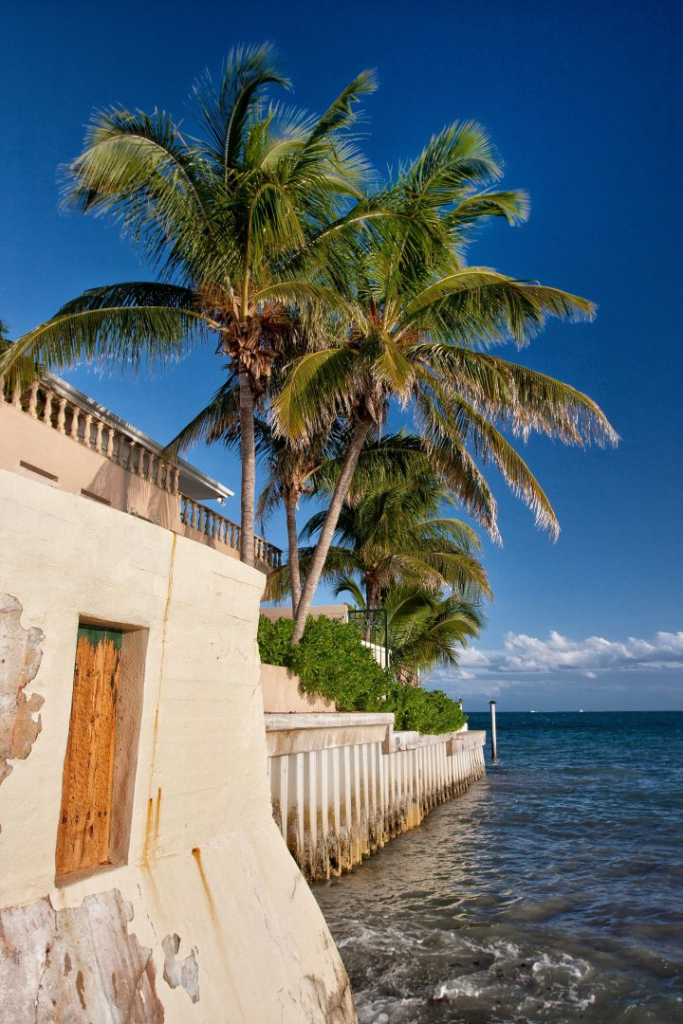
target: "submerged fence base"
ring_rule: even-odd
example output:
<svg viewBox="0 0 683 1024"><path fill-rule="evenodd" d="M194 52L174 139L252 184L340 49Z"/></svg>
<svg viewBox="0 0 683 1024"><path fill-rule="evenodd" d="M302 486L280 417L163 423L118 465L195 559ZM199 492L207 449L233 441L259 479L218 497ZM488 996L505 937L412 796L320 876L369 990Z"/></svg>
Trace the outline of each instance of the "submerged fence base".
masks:
<svg viewBox="0 0 683 1024"><path fill-rule="evenodd" d="M389 839L420 824L430 809L464 792L472 782L485 776L484 753L485 732L463 732L427 737L411 732L394 733L392 714L322 714L265 714L269 773L274 817L295 860L309 881L324 880L348 870L386 844Z"/></svg>

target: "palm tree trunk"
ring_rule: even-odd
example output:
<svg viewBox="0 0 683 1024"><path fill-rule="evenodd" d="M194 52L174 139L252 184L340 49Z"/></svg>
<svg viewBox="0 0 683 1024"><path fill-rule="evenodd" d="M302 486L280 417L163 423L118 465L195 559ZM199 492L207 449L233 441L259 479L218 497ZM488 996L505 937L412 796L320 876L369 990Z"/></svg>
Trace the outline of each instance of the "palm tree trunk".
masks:
<svg viewBox="0 0 683 1024"><path fill-rule="evenodd" d="M374 580L366 580L366 608L367 614L364 638L366 642L371 642L372 638L374 622L372 613L379 603L379 589Z"/></svg>
<svg viewBox="0 0 683 1024"><path fill-rule="evenodd" d="M292 608L293 616L296 616L297 610L301 596L301 579L299 558L296 514L297 494L293 491L287 491L285 504L288 540L288 557L291 586Z"/></svg>
<svg viewBox="0 0 683 1024"><path fill-rule="evenodd" d="M254 397L248 372L240 370L239 375L241 474L241 516L240 559L244 563L253 567L255 560L254 527L255 479L254 401Z"/></svg>
<svg viewBox="0 0 683 1024"><path fill-rule="evenodd" d="M295 630L291 642L293 646L299 643L303 634L308 614L316 588L320 579L338 522L344 500L347 496L352 477L357 465L361 451L371 428L371 422L359 421L356 426L347 450L342 471L338 480L310 566L297 609Z"/></svg>

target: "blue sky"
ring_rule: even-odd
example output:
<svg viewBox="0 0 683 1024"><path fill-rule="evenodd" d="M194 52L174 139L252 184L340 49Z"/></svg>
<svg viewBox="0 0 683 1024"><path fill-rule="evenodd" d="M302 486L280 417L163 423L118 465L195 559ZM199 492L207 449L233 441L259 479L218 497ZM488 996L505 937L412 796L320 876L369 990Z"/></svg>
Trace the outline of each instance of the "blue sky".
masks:
<svg viewBox="0 0 683 1024"><path fill-rule="evenodd" d="M533 216L523 228L489 227L471 251L471 261L583 294L599 303L598 320L589 326L552 325L519 359L572 384L598 400L623 439L618 449L579 451L538 439L523 453L552 499L563 529L556 546L534 528L532 516L496 482L504 547L485 546L485 559L496 596L484 635L464 662L462 675L440 674L432 679L477 708L495 694L501 709L683 708L683 648L681 508L681 370L678 245L682 234L680 193L683 8L676 2L579 2L393 3L155 3L5 2L0 55L2 157L0 314L16 337L87 286L151 275L110 223L58 212L57 166L78 154L92 109L117 104L146 109L162 106L179 118L190 116L188 96L192 82L207 66L217 72L230 45L270 40L277 46L295 82L294 102L318 111L362 68L377 67L381 88L368 102L367 152L380 172L417 153L433 132L456 119L476 118L488 128L506 163L505 183L529 189ZM218 378L217 359L205 351L152 381L101 378L82 368L65 376L158 439L165 440L211 395ZM219 451L196 451L192 460L237 490L240 467ZM273 520L267 536L284 547L284 530Z"/></svg>

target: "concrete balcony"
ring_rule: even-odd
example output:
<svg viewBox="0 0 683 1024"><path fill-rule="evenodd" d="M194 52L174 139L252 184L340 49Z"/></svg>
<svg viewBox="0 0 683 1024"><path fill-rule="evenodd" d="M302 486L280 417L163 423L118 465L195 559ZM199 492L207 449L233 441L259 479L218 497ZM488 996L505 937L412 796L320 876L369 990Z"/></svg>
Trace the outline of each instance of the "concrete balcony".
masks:
<svg viewBox="0 0 683 1024"><path fill-rule="evenodd" d="M234 492L181 459L167 460L162 455L163 447L61 379L47 373L25 391L10 394L0 378L0 467L128 513L239 559L240 526L201 502L231 497ZM282 552L259 536L255 540L256 566L266 573L280 565Z"/></svg>

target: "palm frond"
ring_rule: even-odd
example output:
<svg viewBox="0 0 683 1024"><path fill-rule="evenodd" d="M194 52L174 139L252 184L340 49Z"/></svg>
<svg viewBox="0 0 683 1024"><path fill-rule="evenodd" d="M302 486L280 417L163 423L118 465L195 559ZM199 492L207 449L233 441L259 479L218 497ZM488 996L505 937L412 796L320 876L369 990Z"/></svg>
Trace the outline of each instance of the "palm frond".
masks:
<svg viewBox="0 0 683 1024"><path fill-rule="evenodd" d="M440 418L443 434L457 437L460 441L467 440L472 444L476 456L480 457L485 463L490 460L495 465L514 494L521 499L533 513L538 527L547 531L553 540L558 539L560 528L556 515L547 496L526 463L498 429L471 404L456 396L449 398L442 396L443 402L440 411L430 407L426 414Z"/></svg>
<svg viewBox="0 0 683 1024"><path fill-rule="evenodd" d="M216 230L216 214L208 172L197 153L187 146L171 118L163 112L155 111L153 115L114 109L97 113L87 134L84 152L65 169L64 205L84 212L107 213L121 226L122 233L142 245L146 258L169 274L177 270L193 281L205 276L206 268L201 262L208 248L220 253L222 263L230 259L230 232Z"/></svg>
<svg viewBox="0 0 683 1024"><path fill-rule="evenodd" d="M307 141L307 145L312 147L325 137L331 134L347 128L355 123L357 115L355 108L362 97L374 93L378 86L376 70L364 70L357 75L331 104L317 122Z"/></svg>
<svg viewBox="0 0 683 1024"><path fill-rule="evenodd" d="M594 303L558 289L518 281L484 267L465 267L428 285L405 306L401 317L405 326L414 325L426 326L435 338L473 345L502 342L513 339L518 346L525 345L544 325L548 317L552 316L572 322L592 319L595 312Z"/></svg>
<svg viewBox="0 0 683 1024"><path fill-rule="evenodd" d="M15 356L13 352L14 343L6 337L7 327L4 322L0 320L0 400L4 390L11 398L17 390L20 393L34 381L41 374L43 367L33 358L29 356Z"/></svg>
<svg viewBox="0 0 683 1024"><path fill-rule="evenodd" d="M452 390L478 409L482 414L526 440L531 432L540 432L569 444L616 444L620 438L598 405L586 395L569 385L531 369L486 353L474 352L464 348L434 343L416 345L412 357L421 364L425 380L441 395L446 395L443 381L450 380Z"/></svg>
<svg viewBox="0 0 683 1024"><path fill-rule="evenodd" d="M444 215L444 223L456 240L460 238L463 228L491 217L503 218L513 225L518 225L527 220L530 212L530 202L528 194L523 190L484 190L461 199L455 208Z"/></svg>
<svg viewBox="0 0 683 1024"><path fill-rule="evenodd" d="M367 339L362 347L361 361L369 366L373 375L382 386L401 399L406 399L414 379L414 369L410 361L401 350L400 346L389 336L383 332L376 332Z"/></svg>
<svg viewBox="0 0 683 1024"><path fill-rule="evenodd" d="M335 577L331 587L331 591L334 596L338 597L345 593L350 594L357 608L361 609L365 609L365 597L360 587L352 575L339 573Z"/></svg>
<svg viewBox="0 0 683 1024"><path fill-rule="evenodd" d="M284 279L257 289L252 294L252 302L257 303L265 303L273 300L277 300L283 303L290 303L295 306L304 306L308 303L315 303L319 309L324 308L327 312L344 314L351 318L355 312L352 306L335 290L319 283L293 279Z"/></svg>
<svg viewBox="0 0 683 1024"><path fill-rule="evenodd" d="M175 285L160 282L144 281L142 282L124 282L92 288L66 303L58 310L56 316L91 310L100 310L109 308L158 307L167 307L173 309L184 309L199 313L200 309L199 297L193 290Z"/></svg>
<svg viewBox="0 0 683 1024"><path fill-rule="evenodd" d="M419 427L432 469L440 476L450 493L477 523L484 528L495 543L500 543L501 539L497 521L497 503L483 474L460 436L438 417L432 415L430 404L421 399L416 401L416 412L420 423Z"/></svg>
<svg viewBox="0 0 683 1024"><path fill-rule="evenodd" d="M412 197L419 196L421 201L442 207L461 199L473 185L486 184L499 178L502 172L487 131L475 121L451 124L432 138L419 157L403 170L399 180L403 191Z"/></svg>
<svg viewBox="0 0 683 1024"><path fill-rule="evenodd" d="M189 448L201 444L211 444L220 438L227 447L237 447L239 443L239 418L240 414L239 387L232 379L217 390L209 404L205 407L180 430L164 449L164 457L171 457L187 452Z"/></svg>
<svg viewBox="0 0 683 1024"><path fill-rule="evenodd" d="M223 67L220 83L217 89L208 70L195 86L193 92L200 119L212 144L214 157L224 170L238 168L245 143L246 127L256 111L265 87L275 85L287 89L291 88L291 82L282 73L275 51L269 43L256 47L239 47L231 50Z"/></svg>
<svg viewBox="0 0 683 1024"><path fill-rule="evenodd" d="M280 482L277 477L273 475L265 482L258 499L256 507L256 518L259 523L261 529L263 529L267 521L272 515L282 504L282 494L280 486Z"/></svg>
<svg viewBox="0 0 683 1024"><path fill-rule="evenodd" d="M81 361L94 362L101 368L110 372L128 370L137 371L144 363L150 368L167 365L179 359L205 337L205 325L200 314L186 309L150 306L139 307L121 306L108 308L98 308L60 314L22 336L0 359L0 374L15 365L24 357L38 361L50 370L72 366Z"/></svg>
<svg viewBox="0 0 683 1024"><path fill-rule="evenodd" d="M350 385L356 354L349 346L309 353L295 362L286 376L281 390L272 403L276 430L293 439L306 437L324 428L329 421L331 412L348 411L352 390Z"/></svg>
<svg viewBox="0 0 683 1024"><path fill-rule="evenodd" d="M437 665L457 667L460 649L466 647L470 639L479 635L484 621L479 607L471 602L463 601L450 595L445 596L431 594L413 586L397 586L387 594L385 605L388 613L389 645L391 649L391 664L395 670L416 675Z"/></svg>

